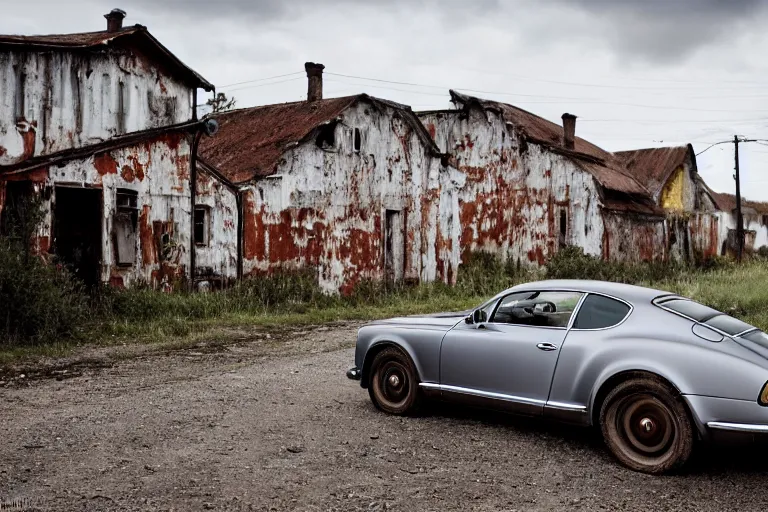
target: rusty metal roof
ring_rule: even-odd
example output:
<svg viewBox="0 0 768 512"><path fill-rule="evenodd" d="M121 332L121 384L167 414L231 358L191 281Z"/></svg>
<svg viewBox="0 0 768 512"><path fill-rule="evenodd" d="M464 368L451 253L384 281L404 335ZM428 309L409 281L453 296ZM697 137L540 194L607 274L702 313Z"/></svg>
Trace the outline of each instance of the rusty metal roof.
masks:
<svg viewBox="0 0 768 512"><path fill-rule="evenodd" d="M215 115L220 127L218 132L214 137L202 139L198 153L208 163L234 183L241 183L274 174L285 151L306 139L321 125L334 121L347 109L359 101L366 101L380 108L389 107L399 111L433 153L439 154L437 147L425 128L408 106L362 94L353 96L319 100L314 102L305 101L262 106L236 110Z"/></svg>
<svg viewBox="0 0 768 512"><path fill-rule="evenodd" d="M451 90L452 101L461 105L476 104L485 109L500 113L506 122L513 125L528 141L545 146L568 157L596 179L604 188L627 194L650 197L649 190L636 180L632 175L613 154L579 137L574 137L574 150L566 149L563 145L563 128L557 124L512 105L461 94Z"/></svg>
<svg viewBox="0 0 768 512"><path fill-rule="evenodd" d="M687 157L694 154L691 145L684 146L641 149L613 153L632 174L634 178L644 185L654 196L658 195L675 170L684 165Z"/></svg>
<svg viewBox="0 0 768 512"><path fill-rule="evenodd" d="M710 194L714 200L717 208L723 211L732 212L736 210L736 198L734 194L722 193L715 192L709 189ZM768 214L768 203L748 200L742 196L742 210L744 214L754 212L760 214Z"/></svg>
<svg viewBox="0 0 768 512"><path fill-rule="evenodd" d="M0 35L0 48L40 50L93 50L108 47L121 47L140 51L149 58L159 59L170 64L186 80L192 85L210 91L216 88L192 69L187 66L150 34L145 26L139 25L129 26L114 32L103 31L54 35Z"/></svg>

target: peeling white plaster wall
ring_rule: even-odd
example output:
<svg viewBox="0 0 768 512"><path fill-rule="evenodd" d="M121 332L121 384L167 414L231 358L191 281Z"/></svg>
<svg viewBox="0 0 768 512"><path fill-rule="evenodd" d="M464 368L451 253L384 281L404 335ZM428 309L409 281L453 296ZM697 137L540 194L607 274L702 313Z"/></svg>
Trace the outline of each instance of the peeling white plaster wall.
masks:
<svg viewBox="0 0 768 512"><path fill-rule="evenodd" d="M118 135L190 121L193 116L192 89L158 70L154 65L138 56L112 50L100 52L72 52L66 51L38 52L26 51L0 51L0 129L0 165L12 165L36 156L49 155L55 152L102 142Z"/></svg>

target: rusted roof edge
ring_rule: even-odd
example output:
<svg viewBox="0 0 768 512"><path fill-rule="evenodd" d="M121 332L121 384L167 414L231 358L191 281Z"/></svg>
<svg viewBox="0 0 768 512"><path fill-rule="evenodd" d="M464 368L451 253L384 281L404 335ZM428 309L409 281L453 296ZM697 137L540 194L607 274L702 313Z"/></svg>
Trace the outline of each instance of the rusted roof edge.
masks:
<svg viewBox="0 0 768 512"><path fill-rule="evenodd" d="M659 218L662 219L666 217L666 213L661 209L654 205L647 205L649 209L643 208L647 204L643 203L636 204L630 201L622 202L622 207L613 206L602 202L599 206L601 209L613 213L628 215L637 215L649 217L655 219Z"/></svg>
<svg viewBox="0 0 768 512"><path fill-rule="evenodd" d="M664 173L659 181L659 185L653 190L644 185L654 197L658 194L660 194L664 187L677 169L682 165L684 165L684 161L681 163L677 163L669 169L665 169ZM638 149L613 152L613 155L620 159L624 163L626 155L643 151L662 150L666 150L685 147L683 146L661 146L663 147L649 148L642 148ZM692 158L692 163L695 170L696 168L695 152L694 154L692 144L687 144L686 147L687 157L689 154Z"/></svg>
<svg viewBox="0 0 768 512"><path fill-rule="evenodd" d="M197 72L182 61L173 53L167 48L145 28L140 33L144 34L152 43L156 45L158 49L164 53L167 58L175 63L179 67L188 71L197 82L197 86L208 92L215 91L215 86L204 78Z"/></svg>
<svg viewBox="0 0 768 512"><path fill-rule="evenodd" d="M232 190L233 192L237 193L240 189L239 187L225 176L215 167L209 163L199 156L197 156L197 162L200 169L209 174L224 185Z"/></svg>
<svg viewBox="0 0 768 512"><path fill-rule="evenodd" d="M123 148L139 142L151 139L160 135L176 131L189 132L195 131L202 125L202 121L192 121L133 133L104 141L100 143L64 150L48 155L32 158L20 163L8 166L0 166L0 179L4 176L19 174L46 166L55 165L61 162L90 156L94 154Z"/></svg>
<svg viewBox="0 0 768 512"><path fill-rule="evenodd" d="M398 111L405 112L407 120L413 129L415 129L419 137L433 156L443 157L443 155L436 143L424 125L410 106L387 100L374 97L364 93L360 95L360 99L365 99L374 104L382 104Z"/></svg>
<svg viewBox="0 0 768 512"><path fill-rule="evenodd" d="M187 72L194 79L195 85L209 92L215 90L215 86L190 67L185 64L149 32L146 26L138 24L125 28L111 36L106 36L101 40L97 42L70 44L63 42L41 41L35 41L33 36L18 36L30 38L26 40L3 40L0 35L0 47L25 48L31 48L47 50L81 50L106 46L117 40L131 36L143 36L161 52L165 58L171 61L178 67Z"/></svg>

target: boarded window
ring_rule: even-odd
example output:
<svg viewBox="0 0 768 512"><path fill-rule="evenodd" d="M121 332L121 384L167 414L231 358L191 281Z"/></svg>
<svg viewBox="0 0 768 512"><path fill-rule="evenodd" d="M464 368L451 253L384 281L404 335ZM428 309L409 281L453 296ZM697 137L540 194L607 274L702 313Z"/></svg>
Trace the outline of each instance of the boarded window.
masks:
<svg viewBox="0 0 768 512"><path fill-rule="evenodd" d="M15 93L14 104L15 102L14 108L17 121L26 118L25 91L26 73L20 72L17 76L17 84Z"/></svg>
<svg viewBox="0 0 768 512"><path fill-rule="evenodd" d="M137 250L137 229L138 219L137 192L123 189L118 189L116 196L116 214L114 222L115 229L114 230L117 264L121 266L130 266L134 264L136 260Z"/></svg>
<svg viewBox="0 0 768 512"><path fill-rule="evenodd" d="M123 134L127 132L126 125L126 88L124 82L120 81L118 91L118 99L117 122L117 126L118 134Z"/></svg>
<svg viewBox="0 0 768 512"><path fill-rule="evenodd" d="M209 235L210 231L209 227L210 217L210 209L206 206L195 206L194 229L195 243L199 246L205 246L209 245L210 237Z"/></svg>

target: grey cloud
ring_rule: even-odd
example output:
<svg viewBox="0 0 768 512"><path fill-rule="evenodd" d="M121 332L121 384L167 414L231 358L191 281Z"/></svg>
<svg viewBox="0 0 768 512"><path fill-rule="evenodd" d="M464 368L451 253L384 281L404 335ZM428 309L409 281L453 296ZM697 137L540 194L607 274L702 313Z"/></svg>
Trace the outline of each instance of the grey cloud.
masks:
<svg viewBox="0 0 768 512"><path fill-rule="evenodd" d="M194 17L199 21L201 15L214 19L247 20L253 23L261 24L266 22L305 18L309 16L321 19L324 12L330 9L374 9L402 13L430 8L442 18L455 15L462 16L473 14L479 16L499 7L501 0L477 0L471 3L464 0L287 0L164 0L160 3L156 0L134 0L132 4L140 7L150 7L154 10L161 10Z"/></svg>
<svg viewBox="0 0 768 512"><path fill-rule="evenodd" d="M578 10L592 17L594 26L581 28L591 31L598 28L592 35L611 44L611 50L619 57L636 57L653 62L669 64L685 60L698 50L725 39L733 39L744 33L761 29L762 23L755 23L755 18L767 13L768 1L761 0L657 0L556 0L565 7Z"/></svg>

